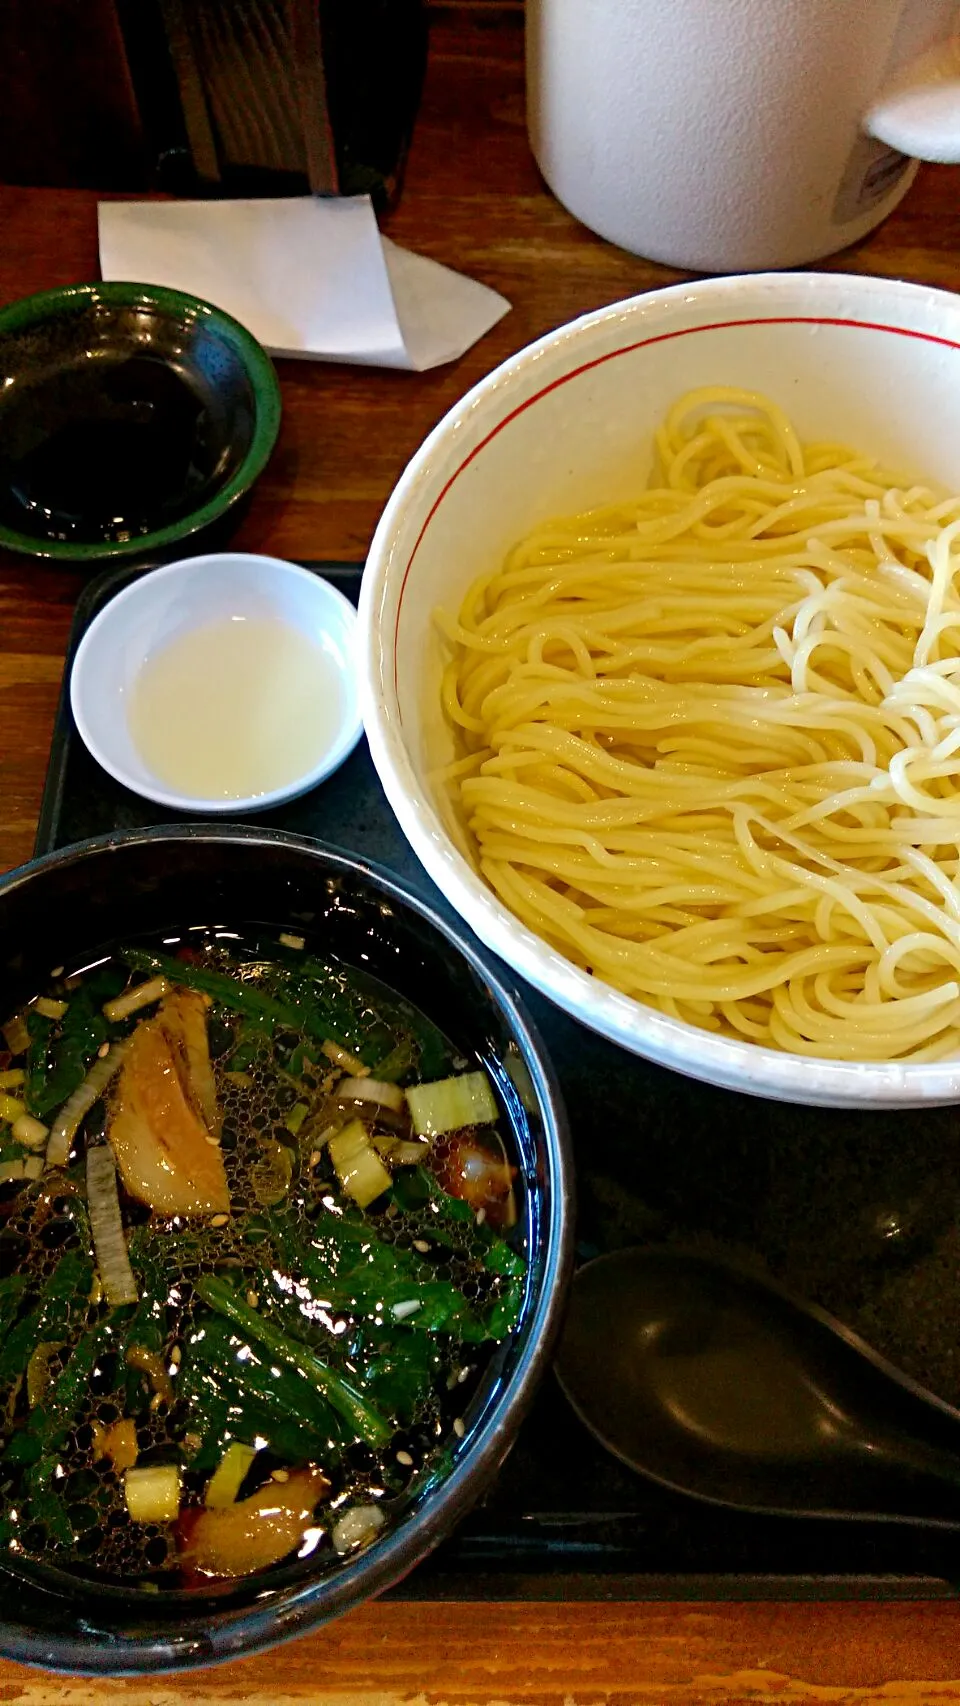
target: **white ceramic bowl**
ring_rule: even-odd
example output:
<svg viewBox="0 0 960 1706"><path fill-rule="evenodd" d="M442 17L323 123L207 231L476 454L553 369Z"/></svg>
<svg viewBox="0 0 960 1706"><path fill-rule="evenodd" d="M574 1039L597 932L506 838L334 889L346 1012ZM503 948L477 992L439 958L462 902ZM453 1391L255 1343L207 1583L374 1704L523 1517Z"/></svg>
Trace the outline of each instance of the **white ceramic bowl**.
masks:
<svg viewBox="0 0 960 1706"><path fill-rule="evenodd" d="M362 731L358 700L356 611L335 586L297 565L267 556L226 552L181 560L150 571L115 596L92 621L78 647L71 674L71 706L78 731L94 758L116 779L135 792L168 808L201 814L261 812L309 790L331 773L350 754ZM127 716L133 689L141 670L159 651L189 632L230 617L280 621L296 629L322 650L332 680L336 683L335 710L320 753L315 749L311 766L274 789L240 797L200 797L173 789L148 766L134 741Z"/></svg>
<svg viewBox="0 0 960 1706"><path fill-rule="evenodd" d="M439 704L441 649L430 615L437 604L454 609L471 580L500 561L511 543L544 518L624 498L646 480L654 428L671 402L694 385L719 384L763 390L789 411L803 438L844 440L898 467L960 489L960 298L936 290L869 277L806 273L719 278L651 292L584 317L536 342L489 375L442 420L406 469L383 515L370 552L361 599L362 707L372 755L398 821L429 874L482 940L561 1008L624 1047L691 1076L748 1093L810 1105L902 1107L960 1100L960 1061L910 1065L837 1062L797 1057L698 1030L616 992L582 972L513 917L476 874L435 796L428 774L454 752Z"/></svg>

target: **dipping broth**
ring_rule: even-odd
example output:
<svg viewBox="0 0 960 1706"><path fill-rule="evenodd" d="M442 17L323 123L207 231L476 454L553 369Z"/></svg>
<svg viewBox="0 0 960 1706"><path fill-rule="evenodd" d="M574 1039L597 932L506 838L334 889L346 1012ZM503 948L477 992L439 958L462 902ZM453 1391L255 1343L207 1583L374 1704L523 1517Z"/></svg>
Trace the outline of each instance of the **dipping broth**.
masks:
<svg viewBox="0 0 960 1706"><path fill-rule="evenodd" d="M0 1538L8 1553L112 1582L178 1589L248 1576L298 1558L329 1566L373 1541L446 1466L466 1428L463 1415L499 1340L510 1334L521 1312L526 1268L515 1223L514 1179L488 1074L459 1054L424 1015L371 978L314 954L299 935L249 939L234 931L193 930L157 944L129 943L73 977L68 967L4 1025L0 1072Z"/></svg>
<svg viewBox="0 0 960 1706"><path fill-rule="evenodd" d="M220 470L222 426L211 418L210 403L189 374L148 356L91 360L13 388L0 405L4 444L0 457L0 521L37 539L69 540L79 544L126 540L172 523L195 508Z"/></svg>

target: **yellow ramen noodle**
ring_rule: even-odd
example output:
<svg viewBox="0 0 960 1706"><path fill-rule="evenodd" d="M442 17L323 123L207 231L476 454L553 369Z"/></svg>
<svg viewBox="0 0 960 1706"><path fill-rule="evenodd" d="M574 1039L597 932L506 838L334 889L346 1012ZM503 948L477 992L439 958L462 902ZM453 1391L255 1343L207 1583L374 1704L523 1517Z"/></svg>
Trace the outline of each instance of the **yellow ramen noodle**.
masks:
<svg viewBox="0 0 960 1706"><path fill-rule="evenodd" d="M636 501L546 523L516 546L501 567L472 586L456 619L437 613L453 652L442 683L445 712L457 730L462 756L445 772L484 878L519 918L577 964L623 992L697 1026L793 1052L843 1060L937 1059L960 1051L960 499L895 480L857 452L832 444L801 445L787 417L762 395L711 388L683 396L655 434L659 471Z"/></svg>

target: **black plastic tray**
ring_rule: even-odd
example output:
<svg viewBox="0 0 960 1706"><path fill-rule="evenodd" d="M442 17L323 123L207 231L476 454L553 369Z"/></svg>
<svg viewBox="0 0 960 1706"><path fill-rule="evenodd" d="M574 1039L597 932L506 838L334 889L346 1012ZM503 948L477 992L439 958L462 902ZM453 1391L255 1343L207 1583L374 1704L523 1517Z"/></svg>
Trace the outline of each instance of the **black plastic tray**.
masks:
<svg viewBox="0 0 960 1706"><path fill-rule="evenodd" d="M895 1362L951 1402L960 1403L960 1179L956 1142L960 1113L954 1109L888 1115L812 1110L758 1101L685 1080L602 1041L529 991L526 1000L558 1067L571 1118L579 1180L578 1244L582 1256L645 1239L679 1238L758 1257L783 1281L831 1309ZM741 1515L667 1494L619 1465L594 1444L549 1378L492 1492L452 1538L393 1593L424 1598L555 1598L959 1597L960 1534L894 1523L791 1520ZM77 607L37 835L38 854L97 833L158 822L158 810L112 781L89 756L73 728L68 696L69 666L82 631L104 603L142 569L111 569L86 585ZM363 743L341 770L313 793L256 820L362 853L402 875L441 908L447 907L403 841ZM358 564L309 564L356 600L362 571Z"/></svg>

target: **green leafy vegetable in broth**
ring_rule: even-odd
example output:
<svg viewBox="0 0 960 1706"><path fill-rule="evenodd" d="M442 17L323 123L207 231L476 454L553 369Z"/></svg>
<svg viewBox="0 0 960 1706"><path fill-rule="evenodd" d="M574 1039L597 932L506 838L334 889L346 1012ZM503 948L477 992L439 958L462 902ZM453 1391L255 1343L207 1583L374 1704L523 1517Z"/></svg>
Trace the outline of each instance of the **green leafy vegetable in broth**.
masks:
<svg viewBox="0 0 960 1706"><path fill-rule="evenodd" d="M161 946L132 942L77 976L62 975L4 1024L0 1064L0 1444L0 1546L104 1579L180 1587L245 1576L297 1555L331 1563L374 1538L416 1492L446 1470L488 1355L518 1322L527 1272L516 1222L515 1174L498 1128L493 1086L475 1061L468 1066L427 1018L364 974L322 960L291 937L265 943L222 931L192 931ZM418 1135L460 1117L482 1123Z"/></svg>

